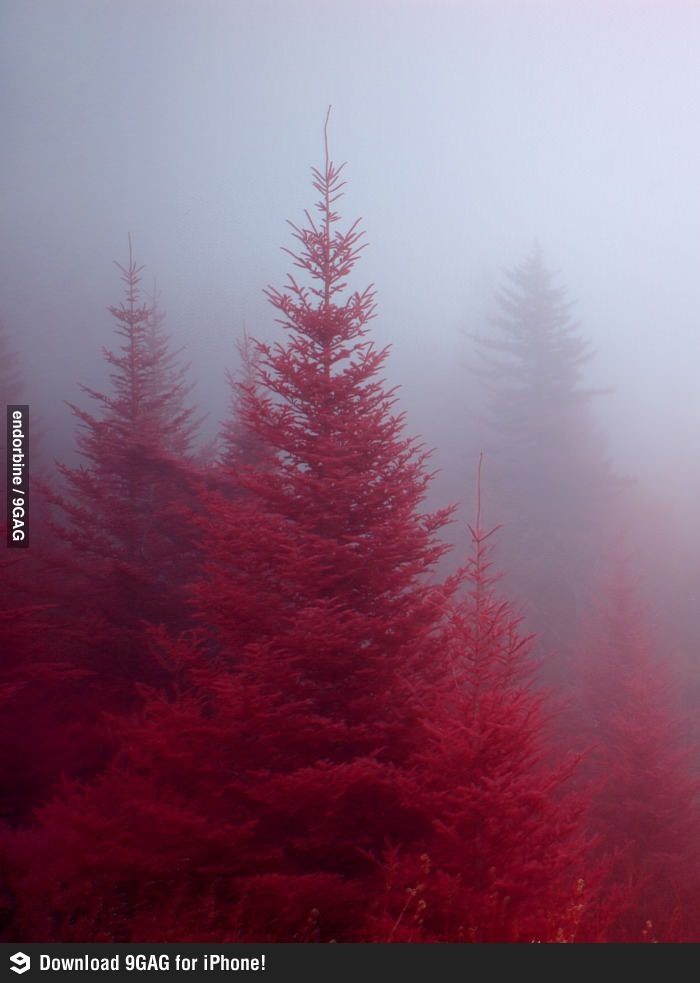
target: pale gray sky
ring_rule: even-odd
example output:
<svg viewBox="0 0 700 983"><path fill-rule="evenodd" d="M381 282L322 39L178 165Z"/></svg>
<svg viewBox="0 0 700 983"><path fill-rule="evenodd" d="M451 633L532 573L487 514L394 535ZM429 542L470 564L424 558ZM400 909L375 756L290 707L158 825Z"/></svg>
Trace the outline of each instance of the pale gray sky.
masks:
<svg viewBox="0 0 700 983"><path fill-rule="evenodd" d="M120 284L111 260L125 261L128 232L149 280L157 276L173 334L188 344L202 399L212 393L214 414L226 406L222 364L232 362L235 340L244 321L252 334L271 335L274 315L261 294L267 284L281 285L289 263L279 246L292 245L285 219L298 222L314 201L309 168L322 160L322 129L327 105L332 102L331 145L335 160L347 160L347 195L341 209L349 222L361 214L369 245L356 273L359 285L374 280L378 290L377 338L394 346L391 372L402 385L414 429L439 442L455 402L446 394L464 372L457 363L469 353L460 329L481 329L502 269L519 262L537 238L576 300L583 331L597 345L596 381L617 386L603 419L625 464L695 479L698 435L700 160L700 2L663 0L296 0L2 0L0 7L0 196L0 314L31 362L27 366L34 387L55 400L77 397L76 381L96 383L104 376L99 349L112 335L106 305L120 300Z"/></svg>

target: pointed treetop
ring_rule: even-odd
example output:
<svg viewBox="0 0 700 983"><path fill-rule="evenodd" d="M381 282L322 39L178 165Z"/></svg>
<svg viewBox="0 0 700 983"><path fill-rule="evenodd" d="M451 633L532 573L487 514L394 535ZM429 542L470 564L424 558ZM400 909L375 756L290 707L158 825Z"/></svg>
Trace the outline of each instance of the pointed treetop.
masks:
<svg viewBox="0 0 700 983"><path fill-rule="evenodd" d="M305 209L306 227L300 227L290 220L288 223L301 247L298 252L286 247L281 247L292 257L295 266L304 271L313 283L305 287L290 273L284 292L269 286L264 292L268 298L285 316L279 322L288 327L294 325L312 333L319 333L311 322L316 315L322 315L325 335L331 327L334 333L339 333L332 323L339 311L358 326L364 325L374 314L373 285L347 299L344 305L339 304L337 298L347 287L347 280L365 244L360 242L364 234L359 228L359 218L345 231L331 228L341 217L334 207L340 197L345 183L340 177L345 163L336 166L331 158L328 137L328 127L331 109L329 105L324 126L324 141L325 161L322 168L312 167L313 188L321 195L314 205L323 217L315 222L309 211Z"/></svg>

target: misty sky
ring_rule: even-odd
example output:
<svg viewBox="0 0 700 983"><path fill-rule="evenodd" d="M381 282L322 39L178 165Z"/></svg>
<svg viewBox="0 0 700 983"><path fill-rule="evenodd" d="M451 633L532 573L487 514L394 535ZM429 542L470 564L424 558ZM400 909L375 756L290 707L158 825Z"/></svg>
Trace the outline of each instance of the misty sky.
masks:
<svg viewBox="0 0 700 983"><path fill-rule="evenodd" d="M392 347L391 380L401 384L412 427L432 442L457 445L450 387L468 389L468 343L462 331L482 331L502 269L520 262L536 239L570 291L583 332L598 347L592 382L616 386L600 417L623 464L668 481L697 482L700 341L699 234L700 224L700 3L680 0L460 0L354 0L3 0L0 4L0 195L0 315L24 356L30 401L78 399L77 381L95 385L105 377L100 347L112 342L112 323L105 307L122 299L114 260L126 261L129 232L148 287L156 277L172 333L187 349L200 384L196 394L216 416L225 410L224 364L233 365L235 342L244 324L254 336L273 336L274 314L261 293L266 284L281 286L290 263L280 246L292 246L286 219L299 222L315 200L309 168L322 162L324 116L330 103L333 159L346 162L347 193L340 209L349 222L361 215L369 244L357 269L357 286L375 281L380 309L372 331Z"/></svg>

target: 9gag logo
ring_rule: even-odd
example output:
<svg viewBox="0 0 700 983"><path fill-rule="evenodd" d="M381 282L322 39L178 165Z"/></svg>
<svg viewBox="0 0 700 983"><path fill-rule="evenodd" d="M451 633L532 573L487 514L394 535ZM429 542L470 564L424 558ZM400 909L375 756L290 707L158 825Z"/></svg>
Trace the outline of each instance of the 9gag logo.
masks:
<svg viewBox="0 0 700 983"><path fill-rule="evenodd" d="M19 952L14 954L10 957L11 971L18 974L22 974L30 969L30 957L22 952Z"/></svg>

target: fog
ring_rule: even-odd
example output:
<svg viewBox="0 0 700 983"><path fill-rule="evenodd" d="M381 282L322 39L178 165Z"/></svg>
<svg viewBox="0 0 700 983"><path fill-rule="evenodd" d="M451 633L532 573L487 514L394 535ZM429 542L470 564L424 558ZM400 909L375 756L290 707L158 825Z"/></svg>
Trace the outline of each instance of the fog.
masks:
<svg viewBox="0 0 700 983"><path fill-rule="evenodd" d="M280 247L292 245L286 220L299 221L314 201L309 168L322 160L324 117L331 103L330 153L347 164L342 214L349 222L362 215L368 245L356 272L359 284L376 283L379 307L373 334L392 346L391 381L400 383L411 428L435 447L447 494L454 495L473 478L474 458L459 445L459 415L470 412L469 332L483 329L504 270L519 262L536 239L570 293L581 328L599 352L589 367L590 384L615 388L598 408L618 468L639 475L674 501L697 498L698 341L697 230L700 219L700 140L698 136L700 8L688 2L447 2L271 2L267 0L81 0L4 0L0 14L0 95L3 126L0 314L22 356L31 404L39 404L58 454L69 454L73 423L62 402L78 396L77 382L99 386L107 374L101 354L114 329L105 307L121 296L115 261L125 261L130 233L137 261L145 265L144 286L156 280L172 335L187 346L211 433L226 408L224 366L235 365L235 343L243 327L257 337L273 337L277 328L262 288L282 284L290 263Z"/></svg>
<svg viewBox="0 0 700 983"><path fill-rule="evenodd" d="M699 431L700 3L652 0L4 0L0 5L0 388L12 412L0 618L5 657L0 674L0 936L31 941L399 942L700 941ZM325 139L347 182L335 224ZM353 290L376 285L377 315L368 325L369 295L332 292L347 267ZM182 346L191 365L191 394L171 353ZM352 224L360 217L365 244L354 266ZM306 229L295 270L293 229ZM193 415L207 414L192 448ZM240 345L245 333L274 347ZM16 385L15 352L26 384Z"/></svg>

